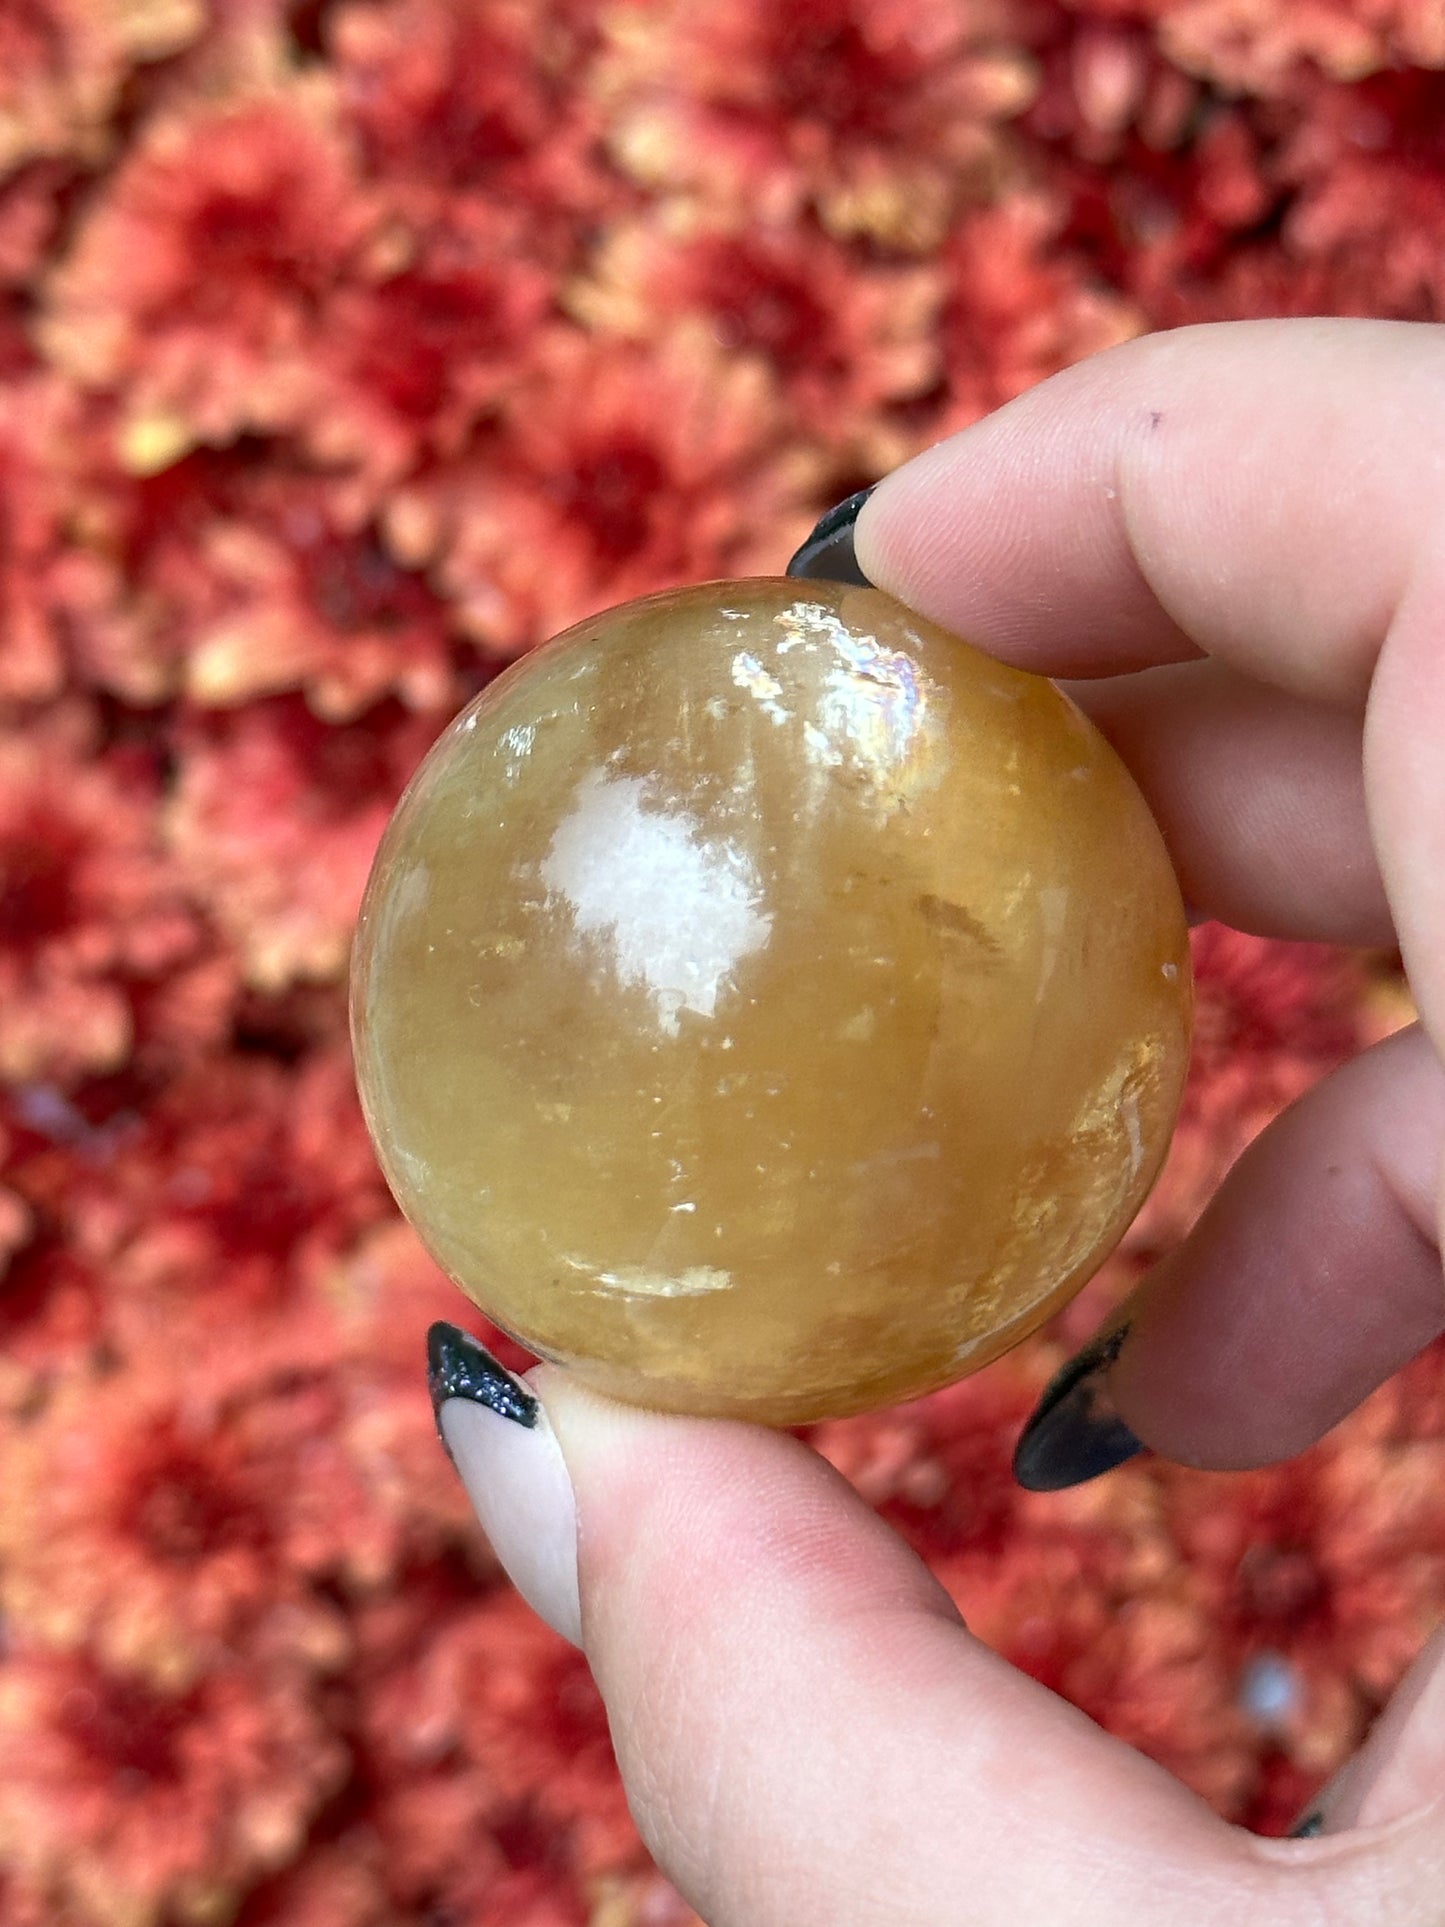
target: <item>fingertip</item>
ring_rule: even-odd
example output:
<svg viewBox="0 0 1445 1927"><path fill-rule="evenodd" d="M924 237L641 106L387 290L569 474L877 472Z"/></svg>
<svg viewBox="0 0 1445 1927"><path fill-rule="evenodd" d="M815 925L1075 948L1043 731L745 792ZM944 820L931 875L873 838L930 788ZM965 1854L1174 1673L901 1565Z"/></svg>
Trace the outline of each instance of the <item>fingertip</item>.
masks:
<svg viewBox="0 0 1445 1927"><path fill-rule="evenodd" d="M1329 319L1247 321L1156 333L1106 350L1054 376L888 475L859 517L855 552L870 579L941 624L1021 666L1057 676L1097 677L1209 653L1266 682L1321 700L1359 705L1402 588L1434 520L1433 431L1441 419L1442 331L1397 323Z"/></svg>
<svg viewBox="0 0 1445 1927"><path fill-rule="evenodd" d="M1198 656L1198 649L1163 611L1132 558L1120 504L1116 392L1129 387L1131 367L1158 348L1152 341L1112 348L1054 376L902 465L879 483L857 520L854 549L861 569L876 585L988 652L1041 674L1090 678Z"/></svg>
<svg viewBox="0 0 1445 1927"><path fill-rule="evenodd" d="M770 1608L824 1618L839 1601L855 1601L878 1592L957 1618L952 1602L937 1581L822 1457L790 1434L733 1420L690 1417L628 1405L594 1392L566 1372L544 1365L527 1380L546 1409L565 1456L577 1497L584 1614L604 1666L610 1639L628 1640L644 1624L668 1636L680 1599L706 1600L709 1619L752 1610L749 1600L766 1587Z"/></svg>

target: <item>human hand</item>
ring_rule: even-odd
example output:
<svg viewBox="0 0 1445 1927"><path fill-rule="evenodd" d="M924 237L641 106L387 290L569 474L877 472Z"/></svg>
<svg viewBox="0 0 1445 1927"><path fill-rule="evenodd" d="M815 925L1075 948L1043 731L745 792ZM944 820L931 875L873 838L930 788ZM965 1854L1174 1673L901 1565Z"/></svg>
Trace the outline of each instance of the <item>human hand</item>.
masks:
<svg viewBox="0 0 1445 1927"><path fill-rule="evenodd" d="M1071 370L889 476L856 517L856 557L867 578L997 655L1063 679L1120 750L1148 795L1195 910L1270 935L1400 944L1423 1021L1340 1070L1288 1111L1239 1161L1196 1229L1054 1384L1025 1436L1019 1469L1032 1485L1068 1485L1147 1445L1193 1465L1244 1468L1301 1451L1445 1325L1440 1256L1445 1024L1445 328L1372 323L1279 321L1150 336ZM1428 1646L1365 1745L1320 1801L1321 1838L1267 1842L1228 1826L1171 1778L973 1640L931 1574L820 1458L787 1435L621 1408L541 1366L521 1386L446 1326L433 1339L433 1386L444 1436L498 1554L537 1611L585 1648L609 1710L620 1764L644 1838L711 1927L1034 1927L1194 1927L1259 1919L1277 1927L1440 1927L1445 1921L1445 1634Z"/></svg>

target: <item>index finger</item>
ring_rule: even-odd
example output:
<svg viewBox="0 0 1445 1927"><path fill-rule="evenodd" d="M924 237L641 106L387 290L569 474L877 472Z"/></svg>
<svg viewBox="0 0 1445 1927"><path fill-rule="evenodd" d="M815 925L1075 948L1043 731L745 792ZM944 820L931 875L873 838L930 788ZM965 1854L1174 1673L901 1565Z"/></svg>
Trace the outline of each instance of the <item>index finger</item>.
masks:
<svg viewBox="0 0 1445 1927"><path fill-rule="evenodd" d="M1089 678L1209 654L1255 678L1312 698L1360 703L1393 613L1400 605L1427 529L1439 522L1445 466L1445 329L1425 324L1286 320L1205 326L1145 337L1079 364L902 467L880 484L857 518L856 552L867 578L994 654L1049 675Z"/></svg>

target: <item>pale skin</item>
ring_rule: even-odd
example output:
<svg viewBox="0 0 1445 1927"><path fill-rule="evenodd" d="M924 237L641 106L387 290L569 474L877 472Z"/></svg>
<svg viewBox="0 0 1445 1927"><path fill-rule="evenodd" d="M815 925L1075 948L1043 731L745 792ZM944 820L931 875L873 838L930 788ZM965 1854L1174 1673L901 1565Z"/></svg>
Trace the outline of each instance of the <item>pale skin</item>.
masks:
<svg viewBox="0 0 1445 1927"><path fill-rule="evenodd" d="M1239 324L1150 337L1071 370L888 477L860 516L856 552L872 580L1000 657L1068 680L1140 778L1196 911L1259 933L1357 943L1399 943L1423 1021L1330 1078L1277 1122L1235 1169L1192 1238L1142 1286L1111 1389L1124 1419L1152 1449L1189 1464L1242 1469L1299 1452L1445 1326L1440 1246L1445 1194L1445 327L1326 321ZM735 1424L661 1417L605 1403L548 1368L532 1375L563 1448L578 1502L582 1631L647 1844L712 1927L1346 1927L1441 1927L1445 1920L1445 1635L1436 1634L1359 1755L1324 1794L1322 1838L1267 1842L1223 1823L1181 1785L974 1641L936 1580L827 1465L794 1439Z"/></svg>

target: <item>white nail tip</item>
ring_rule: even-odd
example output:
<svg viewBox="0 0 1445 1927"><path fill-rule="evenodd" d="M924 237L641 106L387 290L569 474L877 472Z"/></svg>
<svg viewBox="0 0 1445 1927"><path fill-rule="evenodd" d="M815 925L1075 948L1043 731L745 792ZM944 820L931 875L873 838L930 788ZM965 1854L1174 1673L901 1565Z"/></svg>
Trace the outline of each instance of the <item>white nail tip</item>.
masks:
<svg viewBox="0 0 1445 1927"><path fill-rule="evenodd" d="M539 1409L535 1426L525 1427L467 1399L451 1398L440 1407L439 1422L456 1467L497 1558L522 1596L553 1629L578 1647L582 1642L577 1556L577 1526L575 1498L563 1454L543 1410Z"/></svg>

